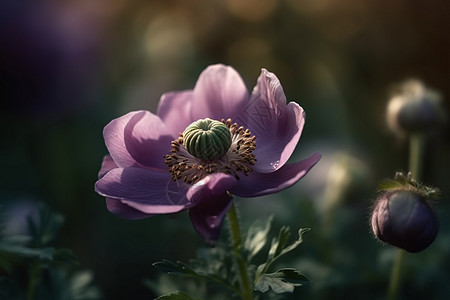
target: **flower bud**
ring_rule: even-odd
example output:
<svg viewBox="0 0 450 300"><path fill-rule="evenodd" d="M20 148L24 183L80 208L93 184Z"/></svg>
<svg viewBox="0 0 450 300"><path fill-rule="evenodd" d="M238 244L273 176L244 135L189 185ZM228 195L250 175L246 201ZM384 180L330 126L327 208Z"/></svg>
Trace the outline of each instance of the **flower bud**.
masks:
<svg viewBox="0 0 450 300"><path fill-rule="evenodd" d="M427 202L426 195L417 190L404 187L406 188L395 189L386 191L376 202L372 215L371 221L372 229L376 237L382 241L403 249L409 252L419 252L431 245L437 235L439 226L437 218L430 206Z"/></svg>
<svg viewBox="0 0 450 300"><path fill-rule="evenodd" d="M387 121L390 128L396 133L400 135L420 133L425 133L438 128L445 120L445 116L441 95L433 90L427 89L419 80L410 80L405 82L400 86L399 91L392 96L387 107Z"/></svg>

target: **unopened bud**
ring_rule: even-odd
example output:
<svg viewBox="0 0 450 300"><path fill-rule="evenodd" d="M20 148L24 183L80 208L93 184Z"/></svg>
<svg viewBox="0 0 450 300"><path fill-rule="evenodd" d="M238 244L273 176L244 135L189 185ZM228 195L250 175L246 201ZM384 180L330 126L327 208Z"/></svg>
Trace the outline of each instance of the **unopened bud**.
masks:
<svg viewBox="0 0 450 300"><path fill-rule="evenodd" d="M427 88L419 80L408 80L402 84L397 92L390 99L387 109L387 121L390 128L399 135L405 135L417 133L425 133L438 128L445 120L445 114L440 94L432 90Z"/></svg>
<svg viewBox="0 0 450 300"><path fill-rule="evenodd" d="M438 220L436 216L428 202L428 195L431 195L435 190L428 188L415 187L407 184L402 187L395 188L385 191L376 201L371 220L372 229L375 235L379 240L413 253L422 251L431 245L435 239L439 228Z"/></svg>

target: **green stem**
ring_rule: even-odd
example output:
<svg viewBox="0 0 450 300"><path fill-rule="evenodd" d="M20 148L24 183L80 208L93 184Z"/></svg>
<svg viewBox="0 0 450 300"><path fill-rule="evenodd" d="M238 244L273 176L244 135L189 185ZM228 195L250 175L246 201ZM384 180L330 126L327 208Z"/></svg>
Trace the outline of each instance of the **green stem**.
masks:
<svg viewBox="0 0 450 300"><path fill-rule="evenodd" d="M29 274L29 279L27 291L27 300L33 300L35 297L35 291L38 284L39 278L40 269L40 265L37 261L33 261L30 267Z"/></svg>
<svg viewBox="0 0 450 300"><path fill-rule="evenodd" d="M423 134L413 134L410 138L409 161L409 170L411 173L413 179L418 181L421 175L422 169L422 163L424 151L425 142ZM397 299L401 278L401 274L405 251L401 249L397 249L397 253L391 274L390 282L389 286L388 299L391 300Z"/></svg>
<svg viewBox="0 0 450 300"><path fill-rule="evenodd" d="M233 252L235 256L237 264L240 277L241 289L241 296L243 300L253 300L253 295L248 274L247 266L242 256L241 249L242 241L237 212L236 208L233 202L227 216L228 218L230 229L232 242Z"/></svg>
<svg viewBox="0 0 450 300"><path fill-rule="evenodd" d="M404 255L405 251L401 249L397 249L397 253L393 268L391 273L391 277L390 282L388 294L388 299L391 300L397 299L401 276L401 272Z"/></svg>
<svg viewBox="0 0 450 300"><path fill-rule="evenodd" d="M411 172L412 176L415 180L419 180L421 176L422 168L422 161L424 150L424 136L421 134L413 134L410 138L409 161L409 171Z"/></svg>

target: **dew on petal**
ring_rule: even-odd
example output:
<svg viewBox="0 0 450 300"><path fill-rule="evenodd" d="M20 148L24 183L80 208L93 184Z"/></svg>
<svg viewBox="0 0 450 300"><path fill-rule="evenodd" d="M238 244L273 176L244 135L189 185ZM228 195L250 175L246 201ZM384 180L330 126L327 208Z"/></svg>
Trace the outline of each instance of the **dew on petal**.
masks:
<svg viewBox="0 0 450 300"><path fill-rule="evenodd" d="M278 167L280 162L278 159L277 161L270 163L270 164L274 169L278 169Z"/></svg>

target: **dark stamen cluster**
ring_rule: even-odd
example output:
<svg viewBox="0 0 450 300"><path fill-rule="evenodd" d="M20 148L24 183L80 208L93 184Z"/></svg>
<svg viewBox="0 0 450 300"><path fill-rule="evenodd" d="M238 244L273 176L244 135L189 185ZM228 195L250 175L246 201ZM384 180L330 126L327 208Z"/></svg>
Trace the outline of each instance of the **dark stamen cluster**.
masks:
<svg viewBox="0 0 450 300"><path fill-rule="evenodd" d="M256 147L256 141L255 143L256 136L251 136L251 132L247 129L242 126L240 126L236 123L232 123L231 119L226 120L222 119L221 121L229 128L232 135L232 146L230 150L233 155L233 159L230 160L230 164L225 167L226 169L225 173L229 174L232 173L239 180L239 176L235 173L242 172L246 177L248 173L253 171L250 165L255 165L256 161L255 155L252 153ZM231 172L227 172L228 169Z"/></svg>

